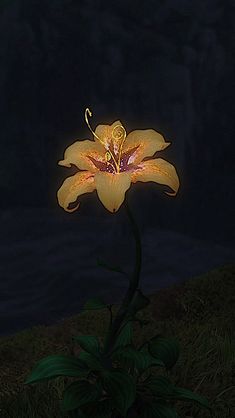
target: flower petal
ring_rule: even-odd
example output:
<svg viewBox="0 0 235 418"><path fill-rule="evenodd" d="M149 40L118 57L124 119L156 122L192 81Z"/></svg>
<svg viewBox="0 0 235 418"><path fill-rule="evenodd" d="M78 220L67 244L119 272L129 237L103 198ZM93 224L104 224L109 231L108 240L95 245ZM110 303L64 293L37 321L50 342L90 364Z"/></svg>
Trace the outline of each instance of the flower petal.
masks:
<svg viewBox="0 0 235 418"><path fill-rule="evenodd" d="M178 190L179 186L179 179L175 167L171 164L163 159L158 158L142 162L137 166L141 168L134 169L131 176L131 180L134 184L138 181L146 182L151 181L169 186L174 192L173 193L165 192L167 195L175 196Z"/></svg>
<svg viewBox="0 0 235 418"><path fill-rule="evenodd" d="M98 125L95 130L95 134L104 142L104 148L105 146L107 150L113 140L112 134L115 127L115 126L120 125L122 125L122 123L118 120L114 122L110 125ZM98 142L100 141L95 137L95 141Z"/></svg>
<svg viewBox="0 0 235 418"><path fill-rule="evenodd" d="M82 170L90 170L92 173L98 170L94 163L89 158L89 156L98 161L101 161L105 163L105 154L106 150L97 140L97 142L89 140L84 140L80 141L76 141L65 150L64 156L64 160L59 161L58 164L63 166L70 167L72 163Z"/></svg>
<svg viewBox="0 0 235 418"><path fill-rule="evenodd" d="M125 197L125 193L129 188L131 184L131 173L117 173L113 174L105 172L99 172L94 175L95 179L95 183L97 191L98 196L100 200L107 210L111 212L116 212L120 207L123 202Z"/></svg>
<svg viewBox="0 0 235 418"><path fill-rule="evenodd" d="M135 130L129 133L127 136L122 149L122 154L128 153L132 149L138 147L134 152L130 158L131 158L129 162L132 163L137 164L142 161L146 157L150 157L154 155L158 151L160 151L168 147L172 142L166 142L164 138L161 134L156 131L152 129L147 129L145 130Z"/></svg>
<svg viewBox="0 0 235 418"><path fill-rule="evenodd" d="M64 208L68 212L73 212L79 207L80 203L78 203L76 207L72 209L68 209L69 204L76 201L78 196L86 193L93 192L95 189L94 175L90 172L86 171L87 172L79 172L74 175L69 177L65 180L60 188L57 193L58 202L60 206Z"/></svg>

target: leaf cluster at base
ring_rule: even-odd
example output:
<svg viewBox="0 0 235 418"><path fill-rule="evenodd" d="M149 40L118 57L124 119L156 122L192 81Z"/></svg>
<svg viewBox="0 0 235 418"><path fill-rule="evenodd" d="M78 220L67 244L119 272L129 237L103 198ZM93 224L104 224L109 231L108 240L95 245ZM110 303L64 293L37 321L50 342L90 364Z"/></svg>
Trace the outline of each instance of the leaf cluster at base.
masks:
<svg viewBox="0 0 235 418"><path fill-rule="evenodd" d="M137 348L133 345L133 330L132 321L138 320L134 315L148 303L146 297L138 290L124 322L118 333L115 343L108 358L104 354L100 343L97 337L92 335L77 336L73 337L83 350L77 358L59 355L49 356L41 360L35 367L25 384L29 384L62 376L78 377L78 379L67 386L64 392L61 407L63 413L69 413L69 418L121 418L180 418L172 405L175 400L192 401L199 406L210 409L208 402L205 398L189 390L175 386L169 379L162 375L156 377L148 373L151 367L162 367L170 371L179 358L179 345L176 339L170 338L165 338L158 334ZM101 309L108 306L101 301L96 299L86 304L87 309Z"/></svg>

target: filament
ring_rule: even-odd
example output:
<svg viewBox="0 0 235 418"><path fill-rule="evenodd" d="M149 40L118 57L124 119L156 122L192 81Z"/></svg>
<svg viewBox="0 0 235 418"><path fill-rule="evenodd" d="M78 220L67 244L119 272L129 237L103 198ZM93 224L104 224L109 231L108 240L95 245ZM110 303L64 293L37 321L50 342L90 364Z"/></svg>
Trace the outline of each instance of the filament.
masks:
<svg viewBox="0 0 235 418"><path fill-rule="evenodd" d="M88 108L88 106L85 111L85 120L86 122L88 127L93 134L101 143L101 144L105 146L105 142L100 138L99 137L93 130L88 120L87 114L87 112L90 118L92 116L92 112ZM112 158L115 165L115 168L112 163L109 162L110 165L115 169L116 166L116 170L118 174L119 172L119 167L116 160L115 159L112 152L110 150L108 151ZM106 162L107 160L107 152L105 156L106 158Z"/></svg>
<svg viewBox="0 0 235 418"><path fill-rule="evenodd" d="M121 125L116 125L113 130L112 133L112 137L115 139L120 139L121 137L123 138L119 149L118 162L118 167L120 167L120 162L122 151L123 144L126 138L126 132L125 128ZM121 128L123 132L122 133L119 131L120 133L117 137L116 135L115 137L114 132L116 128Z"/></svg>
<svg viewBox="0 0 235 418"><path fill-rule="evenodd" d="M86 108L85 111L85 120L88 126L88 127L94 136L103 144L104 144L104 143L92 129L88 120L87 114L87 112L90 118L92 116L92 112L88 109L90 108Z"/></svg>

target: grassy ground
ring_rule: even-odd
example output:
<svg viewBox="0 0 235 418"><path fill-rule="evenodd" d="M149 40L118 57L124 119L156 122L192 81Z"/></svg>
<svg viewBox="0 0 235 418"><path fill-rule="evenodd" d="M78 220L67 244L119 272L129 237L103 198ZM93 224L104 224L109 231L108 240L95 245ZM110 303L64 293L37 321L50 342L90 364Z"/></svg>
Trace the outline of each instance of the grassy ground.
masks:
<svg viewBox="0 0 235 418"><path fill-rule="evenodd" d="M205 409L201 409L188 403L178 401L175 405L180 418L230 418L235 417L235 271L235 265L227 265L195 278L190 279L183 284L159 291L157 294L149 295L151 303L146 309L141 311L138 316L144 319L150 319L151 323L142 329L134 322L134 343L140 344L159 332L167 336L175 336L179 339L181 348L180 358L172 371L168 374L173 382L182 387L190 389L206 397L209 401L213 408L212 415ZM37 362L48 355L55 354L79 354L80 350L72 340L72 336L88 334L93 334L99 336L101 342L108 325L109 316L108 309L99 311L86 311L79 315L71 317L54 326L37 326L9 337L0 337L0 418L66 418L60 411L59 402L62 398L63 391L67 384L77 379L60 377L49 381L27 386L22 385ZM152 373L157 375L159 371L152 369ZM117 311L118 305L114 306L113 313Z"/></svg>

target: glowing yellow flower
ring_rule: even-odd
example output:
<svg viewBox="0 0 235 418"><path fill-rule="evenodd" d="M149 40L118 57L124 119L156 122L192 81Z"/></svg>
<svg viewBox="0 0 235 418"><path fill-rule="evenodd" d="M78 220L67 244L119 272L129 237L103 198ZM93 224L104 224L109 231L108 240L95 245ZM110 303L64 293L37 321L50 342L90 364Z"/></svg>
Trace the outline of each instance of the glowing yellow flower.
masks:
<svg viewBox="0 0 235 418"><path fill-rule="evenodd" d="M65 150L64 159L58 162L59 165L70 167L72 163L82 170L65 180L57 193L59 205L69 212L73 212L80 206L79 202L73 210L68 208L69 204L75 202L79 196L85 193L93 192L96 188L98 196L105 208L111 212L116 212L120 207L124 200L126 191L130 188L131 184L138 181L145 182L153 181L170 187L173 191L172 193L164 192L169 195L175 196L179 187L179 179L174 166L168 162L161 158L150 159L144 162L144 158L153 156L156 152L164 149L170 145L170 142L166 142L161 134L152 129L140 130L135 130L126 135L126 131L120 121L116 121L111 125L98 125L94 132L90 126L87 115L92 116L90 110L86 108L85 115L85 120L94 136L94 141L88 140L76 141Z"/></svg>

